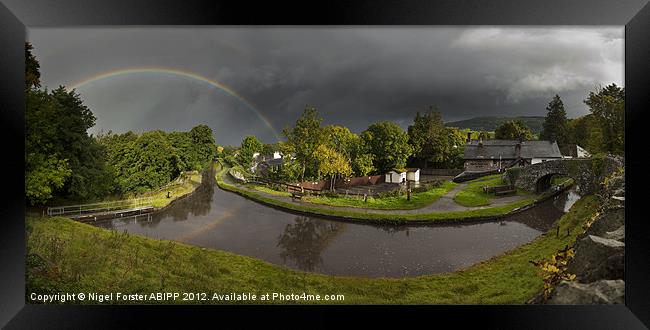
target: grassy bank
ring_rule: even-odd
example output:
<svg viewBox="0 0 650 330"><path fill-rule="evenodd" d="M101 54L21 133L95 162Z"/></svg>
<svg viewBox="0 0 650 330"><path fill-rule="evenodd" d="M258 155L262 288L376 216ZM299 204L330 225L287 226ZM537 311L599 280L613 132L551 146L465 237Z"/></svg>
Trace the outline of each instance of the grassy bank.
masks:
<svg viewBox="0 0 650 330"><path fill-rule="evenodd" d="M197 171L191 171L180 175L178 178L164 186L153 191L135 196L132 198L153 198L152 206L156 208L162 208L168 205L174 200L193 192L202 182L202 175ZM170 198L167 198L167 194L169 191Z"/></svg>
<svg viewBox="0 0 650 330"><path fill-rule="evenodd" d="M324 303L364 304L522 304L542 288L541 273L529 261L549 258L554 252L575 241L575 237L582 231L581 225L596 211L597 199L591 195L578 201L558 222L560 233L570 233L556 238L555 230L511 251L461 271L447 274L398 279L377 279L330 276L296 271L273 265L257 259L168 241L152 239L98 228L63 218L27 218L27 243L29 255L27 259L27 298L30 293L93 292L103 293L120 292L124 294L160 292L251 293L259 295L275 292L302 294L343 294L345 301ZM150 303L227 303L222 301L198 301L144 302ZM142 302L119 301L121 304ZM289 303L278 301L271 301L267 303Z"/></svg>
<svg viewBox="0 0 650 330"><path fill-rule="evenodd" d="M480 209L465 211L457 211L422 213L401 214L391 213L378 213L359 211L353 211L338 209L319 207L314 204L312 205L298 204L280 200L241 188L237 186L224 182L222 175L227 171L227 167L216 172L216 178L218 186L222 189L233 192L262 203L294 211L308 213L318 215L361 220L374 220L392 222L422 222L441 221L460 220L472 218L482 218L500 216L507 214L517 209L535 202L535 198L529 198L509 204L497 207Z"/></svg>

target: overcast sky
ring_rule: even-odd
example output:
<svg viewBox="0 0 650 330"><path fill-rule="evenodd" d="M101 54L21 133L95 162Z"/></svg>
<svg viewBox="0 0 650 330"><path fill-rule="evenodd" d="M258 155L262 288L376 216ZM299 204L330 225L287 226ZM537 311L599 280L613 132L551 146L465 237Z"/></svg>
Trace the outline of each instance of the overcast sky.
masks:
<svg viewBox="0 0 650 330"><path fill-rule="evenodd" d="M102 131L187 130L202 122L213 128L218 144L239 144L244 135L253 134L265 142L273 142L285 126L293 123L307 104L317 107L326 124L341 124L358 133L375 121L391 120L406 128L411 122L416 111L425 111L430 104L438 107L446 122L480 116L546 115L545 107L555 93L562 96L569 118L589 113L582 101L595 86L613 83L624 86L624 31L622 27L469 27L335 27L273 27L103 28L29 28L28 35L40 63L42 84L51 89L60 85L71 86L105 73L127 69L137 69L126 73L89 81L78 86L77 90L98 119L91 133ZM242 99L199 79L194 79L186 74L203 77L228 87ZM184 72L186 75L136 70L153 67Z"/></svg>

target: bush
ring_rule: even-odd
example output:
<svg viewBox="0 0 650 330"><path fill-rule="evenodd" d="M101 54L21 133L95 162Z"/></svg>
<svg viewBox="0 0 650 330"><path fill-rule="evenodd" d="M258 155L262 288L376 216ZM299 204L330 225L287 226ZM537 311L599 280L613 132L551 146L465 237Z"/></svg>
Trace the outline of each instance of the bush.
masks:
<svg viewBox="0 0 650 330"><path fill-rule="evenodd" d="M439 180L435 180L437 181L428 182L420 184L420 186L416 188L412 188L412 193L419 193L426 192L432 189L442 186L443 182Z"/></svg>

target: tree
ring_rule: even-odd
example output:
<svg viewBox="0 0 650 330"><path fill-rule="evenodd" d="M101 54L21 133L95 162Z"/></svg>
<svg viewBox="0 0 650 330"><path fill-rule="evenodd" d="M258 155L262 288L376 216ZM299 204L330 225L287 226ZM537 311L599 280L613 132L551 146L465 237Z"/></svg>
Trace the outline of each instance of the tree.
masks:
<svg viewBox="0 0 650 330"><path fill-rule="evenodd" d="M579 145L584 148L592 154L597 154L603 152L604 145L602 129L598 120L592 113L584 116L573 119L568 119L567 126L569 134L569 141L570 143Z"/></svg>
<svg viewBox="0 0 650 330"><path fill-rule="evenodd" d="M603 88L599 88L596 92L590 92L588 98L583 102L589 106L591 112L597 120L602 131L603 139L603 151L621 155L624 155L624 125L625 103L625 90L614 83Z"/></svg>
<svg viewBox="0 0 650 330"><path fill-rule="evenodd" d="M339 153L345 157L349 162L353 157L356 146L358 143L359 137L355 134L351 132L348 128L341 126L332 125L328 125L323 128L325 136L326 145Z"/></svg>
<svg viewBox="0 0 650 330"><path fill-rule="evenodd" d="M246 136L242 141L240 150L239 154L240 164L247 168L251 166L254 158L253 154L261 152L263 147L261 142L254 136Z"/></svg>
<svg viewBox="0 0 650 330"><path fill-rule="evenodd" d="M358 176L366 176L372 172L375 171L375 167L373 165L373 158L372 154L367 153L363 153L356 156L353 160L351 164L353 172Z"/></svg>
<svg viewBox="0 0 650 330"><path fill-rule="evenodd" d="M446 127L439 112L432 106L429 111L423 115L418 112L415 117L413 125L408 127L409 144L413 147L413 157L425 166L426 168L430 162L439 165L448 163L453 158L457 156L459 146L464 143L464 138L457 140L457 130Z"/></svg>
<svg viewBox="0 0 650 330"><path fill-rule="evenodd" d="M395 168L405 168L408 157L412 154L412 149L409 143L409 139L408 134L401 129L397 124L387 121L371 124L366 130L361 133L361 138L368 149L373 158L373 166L379 171L383 173Z"/></svg>
<svg viewBox="0 0 650 330"><path fill-rule="evenodd" d="M216 147L214 137L211 128L203 124L194 127L189 131L189 135L193 143L197 158L197 164L195 164L194 169L198 170L204 168L213 161L216 155Z"/></svg>
<svg viewBox="0 0 650 330"><path fill-rule="evenodd" d="M533 138L533 134L531 130L526 125L523 121L519 120L514 120L512 121L508 121L504 123L495 130L495 138L498 139L511 140L515 140L521 138L525 140L530 140Z"/></svg>
<svg viewBox="0 0 650 330"><path fill-rule="evenodd" d="M566 112L564 108L563 103L558 95L556 94L548 105L546 109L548 112L543 125L543 129L540 135L540 140L557 141L559 146L565 145L568 141Z"/></svg>
<svg viewBox="0 0 650 330"><path fill-rule="evenodd" d="M109 193L113 187L113 179L105 165L105 152L92 136L88 135L87 130L95 124L95 116L83 103L79 95L72 91L68 91L62 86L49 93L36 88L37 84L26 89L26 161L26 180L31 180L27 196L31 203L46 203L50 198L58 197L67 201L87 201L99 199ZM38 189L35 185L37 182L46 185ZM63 177L63 184L60 183Z"/></svg>
<svg viewBox="0 0 650 330"><path fill-rule="evenodd" d="M314 153L319 145L323 144L324 140L324 133L321 126L322 118L319 117L316 108L307 106L302 114L296 122L293 128L286 128L282 131L295 154L296 160L301 164L301 171L300 180L303 181L305 177L314 177L317 173L317 167Z"/></svg>
<svg viewBox="0 0 650 330"><path fill-rule="evenodd" d="M52 144L52 151L68 161L72 173L62 189L61 195L64 199L72 201L88 201L100 199L110 192L113 184L112 179L109 175L110 171L105 167L105 152L93 137L88 135L87 130L94 126L96 120L90 109L84 105L80 95L73 90L69 91L61 86L51 92L50 96L54 111L52 114L50 126L55 134L48 136L47 140Z"/></svg>
<svg viewBox="0 0 650 330"><path fill-rule="evenodd" d="M40 88L40 65L36 58L32 53L33 47L30 42L25 42L25 78L26 90Z"/></svg>
<svg viewBox="0 0 650 330"><path fill-rule="evenodd" d="M352 173L352 169L347 159L341 154L335 150L325 145L320 145L316 151L316 155L318 166L318 172L319 176L328 177L330 178L330 190L334 189L333 188L335 178L341 175L344 177L349 177Z"/></svg>
<svg viewBox="0 0 650 330"><path fill-rule="evenodd" d="M71 174L70 168L67 161L54 151L54 148L49 138L57 133L51 122L55 115L55 109L48 93L34 89L28 89L26 93L26 122L25 145L25 186L27 199L31 205L45 203L53 197L55 190L61 189Z"/></svg>

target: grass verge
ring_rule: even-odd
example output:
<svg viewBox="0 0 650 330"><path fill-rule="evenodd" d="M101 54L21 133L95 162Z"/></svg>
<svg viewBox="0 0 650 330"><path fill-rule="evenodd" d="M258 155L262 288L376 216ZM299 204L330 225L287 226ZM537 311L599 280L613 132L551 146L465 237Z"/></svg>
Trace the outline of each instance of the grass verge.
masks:
<svg viewBox="0 0 650 330"><path fill-rule="evenodd" d="M557 223L561 232L569 234L555 237L555 230L511 251L463 270L452 273L399 279L379 279L331 276L297 271L274 265L254 258L162 240L157 240L99 228L62 218L27 218L27 275L26 302L30 303L30 293L49 294L72 292L85 292L134 294L139 293L147 295L157 292L182 292L207 293L208 300L142 301L114 300L107 303L120 304L192 304L263 303L286 304L296 303L355 304L522 304L542 289L542 273L528 261L547 259L556 251L574 242L577 235L582 232L582 225L597 209L597 199L592 195L579 200ZM341 294L346 298L342 301L227 301L211 299L214 292L223 294L234 293L250 293L259 296L267 293L300 294ZM67 301L71 304L97 304L97 301Z"/></svg>
<svg viewBox="0 0 650 330"><path fill-rule="evenodd" d="M156 208L162 208L168 205L173 201L188 194L193 192L202 182L202 174L197 171L190 171L192 172L187 172L177 178L165 186L154 191L137 196L137 198L153 198L152 206ZM168 191L170 194L170 198L167 198Z"/></svg>
<svg viewBox="0 0 650 330"><path fill-rule="evenodd" d="M489 205L491 200L498 198L492 193L486 193L483 191L483 187L488 186L490 187L504 185L501 174L496 174L469 181L466 187L454 196L454 201L459 204L464 206L471 207L484 206ZM518 196L527 194L522 190L518 188L517 192Z"/></svg>

